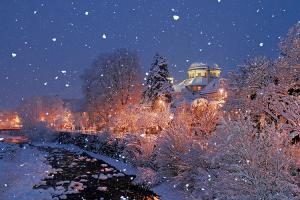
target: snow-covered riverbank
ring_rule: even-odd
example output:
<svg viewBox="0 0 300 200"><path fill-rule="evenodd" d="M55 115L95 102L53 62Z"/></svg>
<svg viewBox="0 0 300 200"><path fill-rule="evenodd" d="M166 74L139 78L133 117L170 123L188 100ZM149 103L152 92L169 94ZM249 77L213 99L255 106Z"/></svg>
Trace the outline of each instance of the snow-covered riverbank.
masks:
<svg viewBox="0 0 300 200"><path fill-rule="evenodd" d="M107 156L102 153L93 150L93 145L89 145L89 149L87 150L84 145L75 143L75 145L70 142L67 144L62 144L59 142L50 142L26 144L23 145L11 144L0 142L0 177L3 181L0 187L1 194L0 195L0 199L19 199L23 200L32 199L52 199L55 192L55 185L51 187L45 187L33 189L33 185L38 185L44 182L45 177L53 170L47 159L54 155L49 155L49 152L41 150L44 148L55 149L63 151L65 150L71 152L75 155L80 155L85 154L90 157L104 162L113 167L127 176L133 176L137 175L138 171L136 168L127 163L120 157L114 158ZM164 183L151 189L154 192L159 195L159 199L166 199L179 200L186 199L183 195L176 190L171 183ZM82 137L87 137L88 135L77 134L81 141ZM84 139L85 143L88 139L92 140L94 136L89 135L89 138Z"/></svg>
<svg viewBox="0 0 300 200"><path fill-rule="evenodd" d="M45 144L40 143L35 145L42 146L48 146L54 148L60 148L75 152L79 154L84 153L85 153L94 158L102 160L110 165L114 166L117 169L128 175L136 175L138 170L129 164L119 160L103 155L98 154L90 151L84 150L77 146L69 144L68 145L64 144L54 143L43 143ZM163 200L179 200L190 199L181 193L173 186L175 184L169 183L164 183L150 189L160 196L158 197Z"/></svg>
<svg viewBox="0 0 300 200"><path fill-rule="evenodd" d="M144 191L135 186L130 183L132 179L127 174L133 175L137 172L133 167L125 163L108 157L85 151L73 145L62 145L53 143L28 145L29 144L20 145L1 143L0 144L1 153L0 151L0 178L2 181L0 199L18 199L25 200L38 199L45 200L52 199L57 196L57 200L66 197L73 199L78 198L72 193L68 193L69 184L73 183L78 183L82 180L86 179L87 190L91 190L92 187L97 187L98 182L93 182L93 169L96 172L100 171L102 165L105 165L102 177L110 179L99 184L108 185L100 188L106 191L110 188L115 199L118 195L118 191L131 191L127 194L136 195L137 199L144 197L138 195L146 194L151 195L150 191ZM63 189L63 186L67 187L59 192L65 192L71 196L64 195L64 193L57 195L57 189ZM115 171L111 175L105 171L107 167ZM70 181L66 185L60 186L56 185L63 181ZM81 177L80 174L86 177L74 182L76 173L76 177ZM54 173L58 168L62 171L61 175ZM93 188L94 195L99 194L95 188ZM161 199L175 199L166 197ZM99 164L96 170L93 168ZM82 157L86 158L84 160L80 159ZM68 164L72 163L73 167ZM125 196L124 194L119 197Z"/></svg>
<svg viewBox="0 0 300 200"><path fill-rule="evenodd" d="M50 170L52 168L47 164L45 164L44 159L47 153L39 151L35 148L25 145L23 147L17 146L19 145L8 144L0 142L0 178L1 182L0 187L0 199L11 200L9 199L25 200L38 199L45 200L52 199L49 191L45 190L33 190L32 186L39 182L44 176L45 172Z"/></svg>

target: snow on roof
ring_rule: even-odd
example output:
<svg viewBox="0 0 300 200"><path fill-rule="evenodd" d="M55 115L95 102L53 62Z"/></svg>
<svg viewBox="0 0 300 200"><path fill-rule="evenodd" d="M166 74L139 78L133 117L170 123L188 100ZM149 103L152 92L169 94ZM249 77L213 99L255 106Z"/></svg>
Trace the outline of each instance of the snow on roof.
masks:
<svg viewBox="0 0 300 200"><path fill-rule="evenodd" d="M204 77L196 77L188 79L187 79L178 84L173 86L173 87L176 93L177 92L184 92L182 91L186 90L186 86L196 86L201 85L199 86L204 86L208 84L208 79Z"/></svg>
<svg viewBox="0 0 300 200"><path fill-rule="evenodd" d="M220 70L221 69L219 65L215 63L216 64L211 65L210 68L211 69L219 69Z"/></svg>
<svg viewBox="0 0 300 200"><path fill-rule="evenodd" d="M191 93L186 87L186 86L195 85L200 85L205 86L203 90L200 91L200 94L203 95L218 92L219 89L223 87L225 79L223 78L213 79L211 82L207 83L208 82L207 78L201 77L194 77L196 78L187 79L178 84L173 86L175 92L187 93Z"/></svg>
<svg viewBox="0 0 300 200"><path fill-rule="evenodd" d="M209 84L205 87L204 88L200 93L203 94L208 94L218 92L219 89L222 88L225 80L226 79L220 78L216 79L215 79L208 83Z"/></svg>
<svg viewBox="0 0 300 200"><path fill-rule="evenodd" d="M188 85L193 85L191 86L195 85L199 85L204 86L208 84L208 78L204 77L195 77L187 80L190 80Z"/></svg>
<svg viewBox="0 0 300 200"><path fill-rule="evenodd" d="M188 70L201 69L208 69L208 65L204 63L194 62L196 63L192 63Z"/></svg>

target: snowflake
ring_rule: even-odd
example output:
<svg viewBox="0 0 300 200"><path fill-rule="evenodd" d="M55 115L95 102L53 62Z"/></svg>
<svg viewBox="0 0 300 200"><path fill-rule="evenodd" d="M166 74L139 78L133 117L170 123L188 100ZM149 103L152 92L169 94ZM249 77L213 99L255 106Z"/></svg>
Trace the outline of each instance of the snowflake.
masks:
<svg viewBox="0 0 300 200"><path fill-rule="evenodd" d="M70 87L70 85L71 84L67 83L66 82L65 87Z"/></svg>
<svg viewBox="0 0 300 200"><path fill-rule="evenodd" d="M32 13L37 14L38 11L36 10Z"/></svg>
<svg viewBox="0 0 300 200"><path fill-rule="evenodd" d="M68 72L65 70L61 70L62 75L63 74L66 74Z"/></svg>
<svg viewBox="0 0 300 200"><path fill-rule="evenodd" d="M220 1L222 0L218 0L218 3L222 2Z"/></svg>
<svg viewBox="0 0 300 200"><path fill-rule="evenodd" d="M173 15L173 19L176 21L179 20L180 17L177 15Z"/></svg>
<svg viewBox="0 0 300 200"><path fill-rule="evenodd" d="M46 86L48 85L48 82L44 82L43 85Z"/></svg>
<svg viewBox="0 0 300 200"><path fill-rule="evenodd" d="M259 45L261 47L265 46L263 45L265 44L261 42Z"/></svg>
<svg viewBox="0 0 300 200"><path fill-rule="evenodd" d="M102 37L104 39L108 38L107 37L106 34L103 34Z"/></svg>
<svg viewBox="0 0 300 200"><path fill-rule="evenodd" d="M57 39L56 38L52 38L52 41L55 42L56 42Z"/></svg>
<svg viewBox="0 0 300 200"><path fill-rule="evenodd" d="M90 14L89 13L88 11L85 11L85 14L86 16Z"/></svg>
<svg viewBox="0 0 300 200"><path fill-rule="evenodd" d="M11 55L13 58L17 56L17 54L15 53L11 53Z"/></svg>

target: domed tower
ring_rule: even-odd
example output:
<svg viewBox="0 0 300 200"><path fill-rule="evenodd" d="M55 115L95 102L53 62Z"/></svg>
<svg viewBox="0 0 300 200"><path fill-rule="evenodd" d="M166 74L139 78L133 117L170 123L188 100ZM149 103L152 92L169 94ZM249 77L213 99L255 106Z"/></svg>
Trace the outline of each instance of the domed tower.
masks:
<svg viewBox="0 0 300 200"><path fill-rule="evenodd" d="M207 64L201 63L193 63L189 68L187 74L188 72L188 78L203 77L207 78L208 76L209 68Z"/></svg>
<svg viewBox="0 0 300 200"><path fill-rule="evenodd" d="M219 66L220 65L214 64L210 67L210 71L209 69L210 73L210 81L212 79L219 78L221 73L221 70Z"/></svg>

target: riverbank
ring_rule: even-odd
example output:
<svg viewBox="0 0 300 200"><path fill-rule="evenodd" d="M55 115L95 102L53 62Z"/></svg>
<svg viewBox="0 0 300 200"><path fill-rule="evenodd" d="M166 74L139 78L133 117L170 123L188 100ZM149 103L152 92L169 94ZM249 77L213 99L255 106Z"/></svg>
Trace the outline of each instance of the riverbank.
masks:
<svg viewBox="0 0 300 200"><path fill-rule="evenodd" d="M154 193L133 183L134 176L126 174L102 160L92 157L84 152L66 145L64 147L53 144L25 144L21 145L15 144L9 144L0 142L0 167L1 165L0 177L2 181L0 188L0 199L4 199L8 200L15 199L27 200L35 199L48 200L52 199L56 200L63 199L117 199L143 199L156 200L160 198Z"/></svg>

